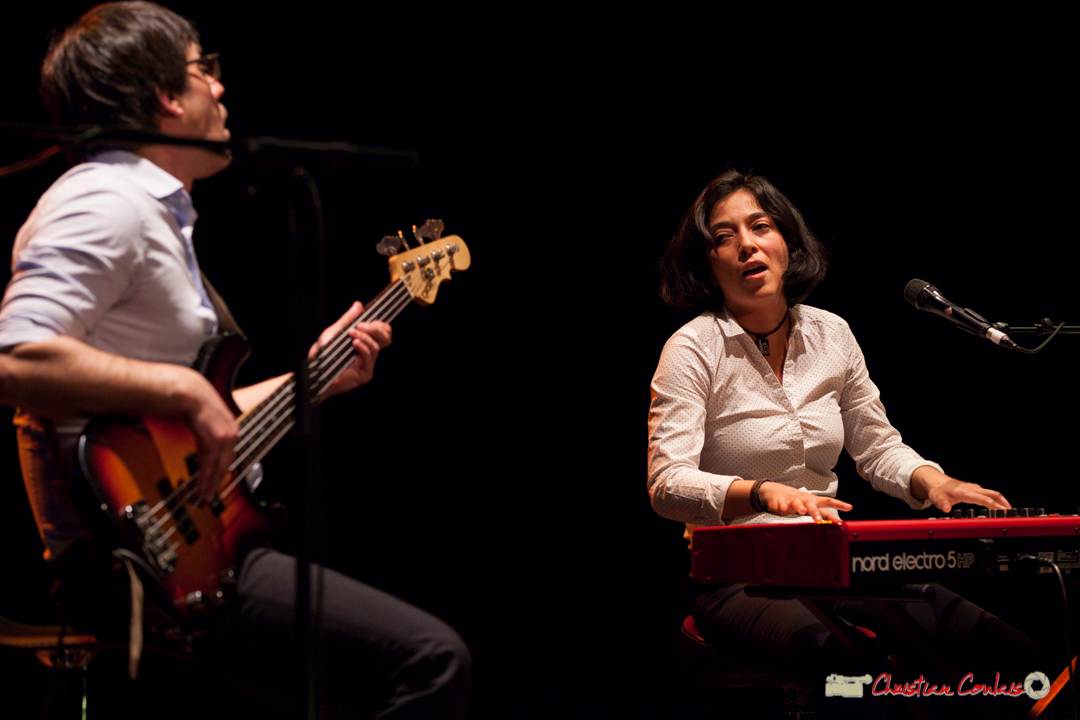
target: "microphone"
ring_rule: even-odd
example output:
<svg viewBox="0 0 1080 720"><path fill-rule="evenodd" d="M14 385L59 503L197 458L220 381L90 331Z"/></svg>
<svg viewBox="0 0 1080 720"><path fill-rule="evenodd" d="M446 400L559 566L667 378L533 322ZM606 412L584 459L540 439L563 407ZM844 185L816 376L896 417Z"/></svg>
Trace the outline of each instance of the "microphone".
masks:
<svg viewBox="0 0 1080 720"><path fill-rule="evenodd" d="M904 297L916 308L940 315L950 320L962 329L989 340L1003 347L1017 350L1017 346L1007 335L981 316L969 309L959 307L944 297L934 285L919 279L911 279L904 288Z"/></svg>

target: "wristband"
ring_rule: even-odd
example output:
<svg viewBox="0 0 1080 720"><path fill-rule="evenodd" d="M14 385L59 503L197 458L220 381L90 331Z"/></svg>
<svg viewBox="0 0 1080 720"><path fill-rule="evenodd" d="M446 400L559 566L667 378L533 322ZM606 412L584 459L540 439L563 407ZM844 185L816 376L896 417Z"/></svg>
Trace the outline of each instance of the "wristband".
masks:
<svg viewBox="0 0 1080 720"><path fill-rule="evenodd" d="M754 482L749 495L750 504L753 510L760 513L763 512L768 512L768 507L764 504L760 495L760 486L768 480L765 479L760 479Z"/></svg>

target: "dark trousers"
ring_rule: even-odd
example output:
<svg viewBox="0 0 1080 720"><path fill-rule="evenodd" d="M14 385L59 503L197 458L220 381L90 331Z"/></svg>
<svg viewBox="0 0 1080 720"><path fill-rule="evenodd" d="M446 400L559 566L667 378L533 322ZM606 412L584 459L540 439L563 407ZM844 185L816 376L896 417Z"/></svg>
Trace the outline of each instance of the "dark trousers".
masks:
<svg viewBox="0 0 1080 720"><path fill-rule="evenodd" d="M769 673L779 680L815 690L823 690L828 674L879 677L879 672L858 657L798 600L749 597L741 584L702 586L691 583L687 587L698 632L714 649L736 662ZM994 683L998 672L1003 683L1023 683L1028 673L1048 670L1041 652L1027 637L990 613L937 584L934 601L902 603L902 611L923 630L946 661L962 676L971 671L975 677L966 684ZM849 625L868 629L878 636L881 647L901 662L892 670L893 683L914 681L921 675L932 684L950 684L957 693L957 678L940 677L908 629L898 623L879 603L860 600L831 600L825 604ZM985 698L1004 718L1032 705L1030 698ZM974 711L974 704L959 698L952 705Z"/></svg>
<svg viewBox="0 0 1080 720"><path fill-rule="evenodd" d="M470 654L458 634L441 620L388 594L326 568L322 571L321 644L322 661L319 675L323 692L322 715L331 718L359 717L446 720L463 717L470 678ZM239 572L238 597L196 648L211 671L276 707L300 707L303 686L294 625L296 559L266 548L249 553Z"/></svg>
<svg viewBox="0 0 1080 720"><path fill-rule="evenodd" d="M457 633L439 619L388 594L326 568L322 571L320 653L320 718L356 718L453 720L464 717L471 670L470 653ZM249 553L240 567L235 599L212 614L195 638L193 658L209 672L267 707L298 718L306 701L302 657L294 623L296 558L262 547ZM126 641L127 606L123 591L126 573L109 568L107 581L99 569L82 575L83 582L66 583L62 599L73 626ZM93 562L98 569L107 563Z"/></svg>

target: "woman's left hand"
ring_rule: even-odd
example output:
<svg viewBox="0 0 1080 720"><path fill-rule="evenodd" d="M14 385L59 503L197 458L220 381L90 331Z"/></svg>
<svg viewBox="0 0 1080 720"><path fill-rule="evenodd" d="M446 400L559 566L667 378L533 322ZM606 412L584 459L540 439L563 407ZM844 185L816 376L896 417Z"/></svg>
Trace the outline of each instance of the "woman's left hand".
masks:
<svg viewBox="0 0 1080 720"><path fill-rule="evenodd" d="M984 488L977 484L958 480L945 474L933 467L924 465L916 469L911 476L911 495L918 500L929 500L937 508L945 513L950 513L954 504L961 503L968 503L980 505L992 509L1008 509L1013 507L1000 492Z"/></svg>

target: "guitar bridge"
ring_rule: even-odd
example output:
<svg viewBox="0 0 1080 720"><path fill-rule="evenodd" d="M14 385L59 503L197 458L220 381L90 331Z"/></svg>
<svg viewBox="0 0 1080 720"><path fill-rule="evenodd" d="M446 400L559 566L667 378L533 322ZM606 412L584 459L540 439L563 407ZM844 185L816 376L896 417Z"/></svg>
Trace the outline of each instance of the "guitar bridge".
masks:
<svg viewBox="0 0 1080 720"><path fill-rule="evenodd" d="M170 544L164 534L162 526L150 510L148 503L144 500L140 500L132 505L128 505L125 509L125 515L128 521L133 524L142 542L142 546L147 557L161 572L168 574L174 571L178 557L177 553Z"/></svg>

